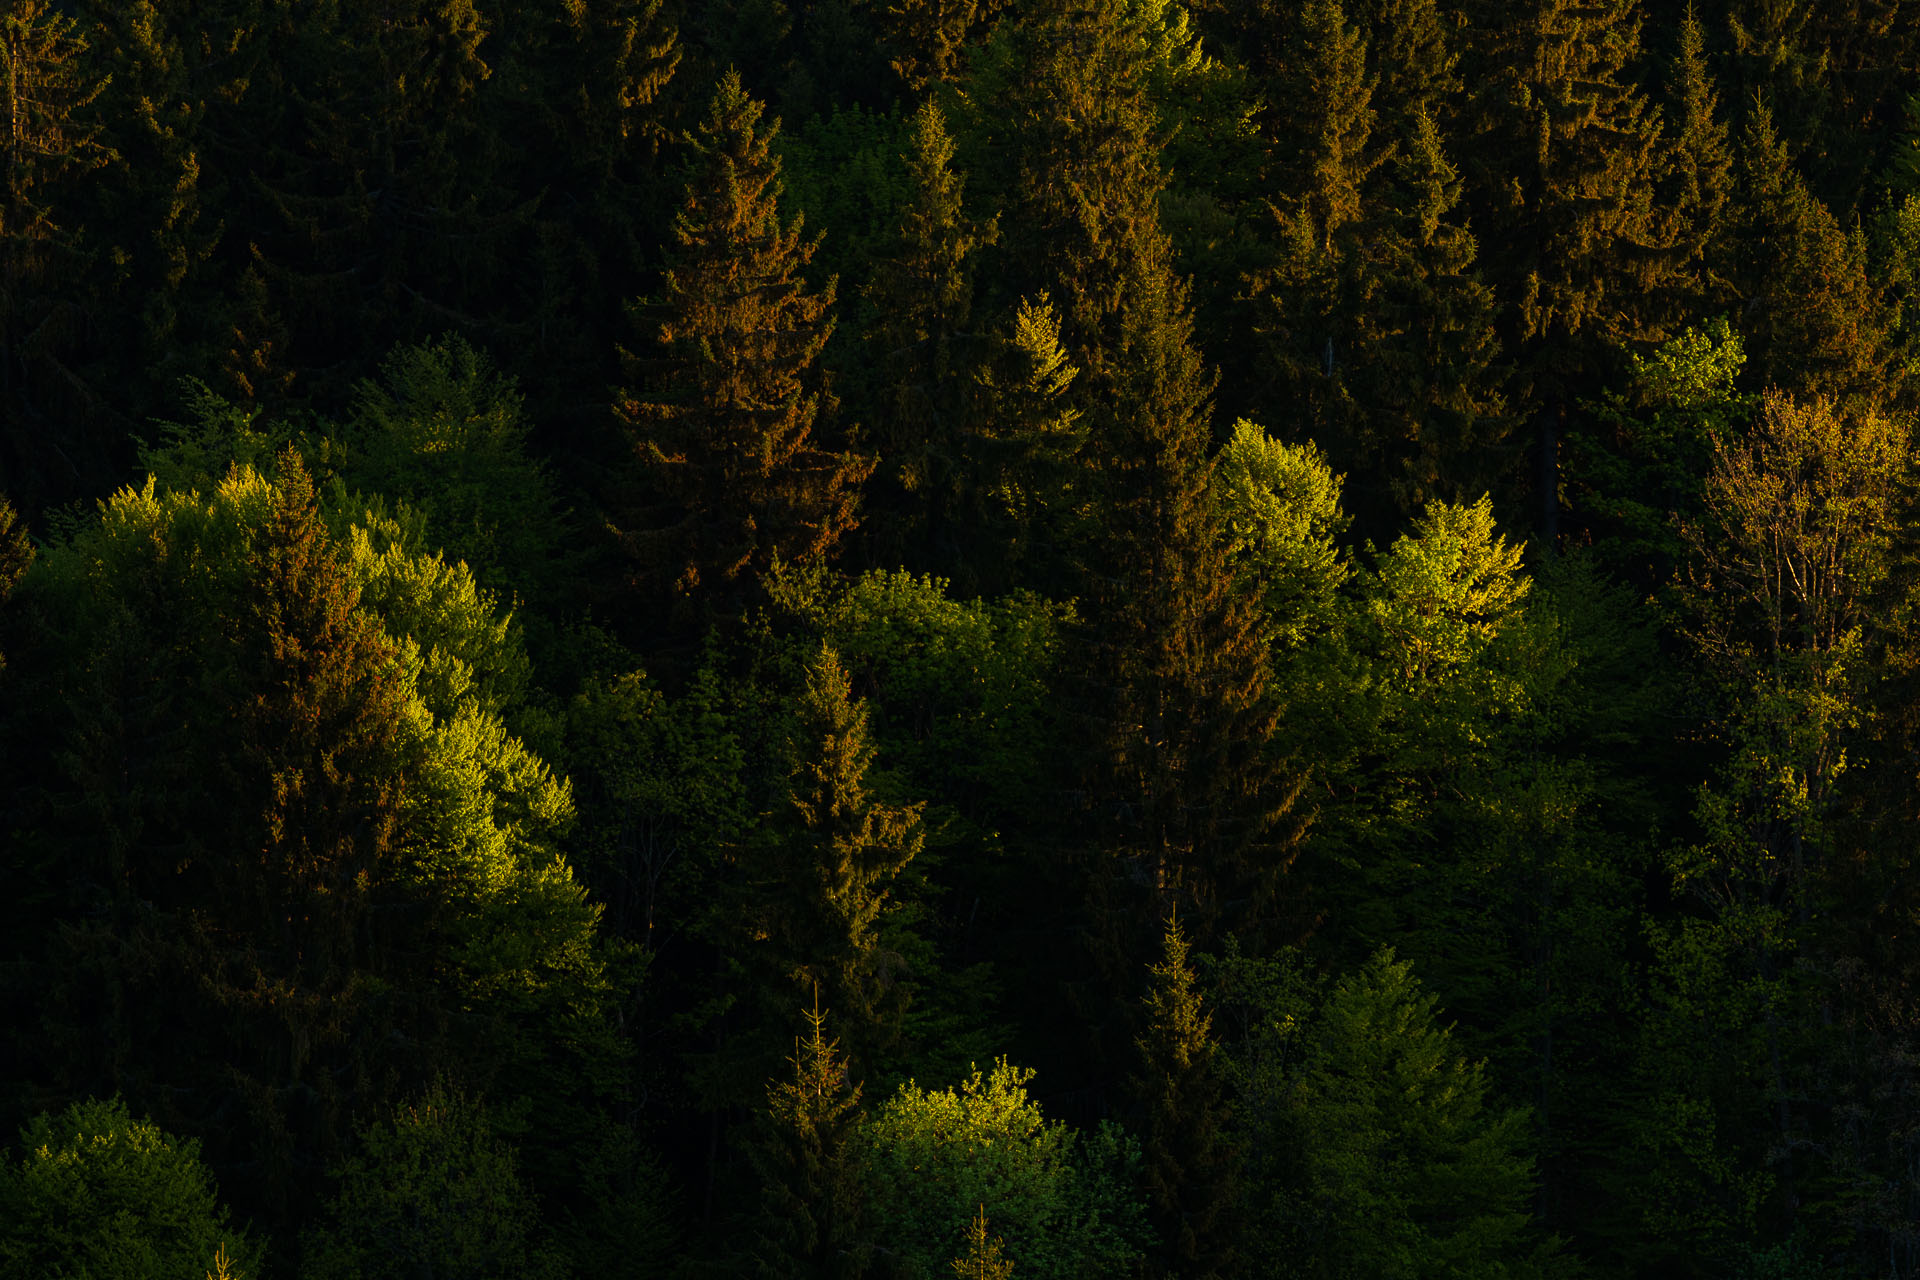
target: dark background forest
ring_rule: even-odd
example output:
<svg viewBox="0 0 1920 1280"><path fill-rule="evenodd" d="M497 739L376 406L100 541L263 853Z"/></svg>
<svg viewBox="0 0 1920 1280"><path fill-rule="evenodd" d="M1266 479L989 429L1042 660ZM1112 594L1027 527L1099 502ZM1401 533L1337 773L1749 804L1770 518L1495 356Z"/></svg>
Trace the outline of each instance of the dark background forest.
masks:
<svg viewBox="0 0 1920 1280"><path fill-rule="evenodd" d="M1920 517L1920 5L1911 0L646 0L0 0L0 1136L0 1277L1318 1277L1920 1276Z"/></svg>

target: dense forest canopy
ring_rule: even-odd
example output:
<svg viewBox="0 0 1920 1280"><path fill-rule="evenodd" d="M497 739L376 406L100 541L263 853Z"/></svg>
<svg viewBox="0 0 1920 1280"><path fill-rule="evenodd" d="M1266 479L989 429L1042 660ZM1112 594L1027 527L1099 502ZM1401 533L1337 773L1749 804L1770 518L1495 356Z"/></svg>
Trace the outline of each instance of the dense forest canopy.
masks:
<svg viewBox="0 0 1920 1280"><path fill-rule="evenodd" d="M321 0L0 0L7 111L0 207L0 1143L0 1277L834 1277L838 1280L1920 1276L1920 8L1918 0Z"/></svg>

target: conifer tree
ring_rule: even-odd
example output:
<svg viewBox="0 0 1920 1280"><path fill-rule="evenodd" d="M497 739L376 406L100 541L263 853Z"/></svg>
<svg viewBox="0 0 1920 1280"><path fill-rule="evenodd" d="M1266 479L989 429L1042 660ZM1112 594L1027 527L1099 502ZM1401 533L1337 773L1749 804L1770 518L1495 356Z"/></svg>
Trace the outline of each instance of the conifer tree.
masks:
<svg viewBox="0 0 1920 1280"><path fill-rule="evenodd" d="M278 21L255 112L267 138L247 137L226 161L251 176L248 251L258 282L242 302L237 323L245 341L282 331L276 362L302 391L338 395L395 341L424 339L454 323L471 329L521 320L508 303L502 275L518 257L508 250L526 222L526 203L512 198L485 122L487 25L474 0L414 0L393 4L351 0L322 8L298 22Z"/></svg>
<svg viewBox="0 0 1920 1280"><path fill-rule="evenodd" d="M1219 1049L1211 1035L1211 1015L1204 1009L1187 944L1176 918L1169 917L1163 931L1161 962L1149 968L1152 980L1144 1001L1145 1029L1135 1043L1144 1069L1134 1086L1145 1115L1146 1172L1163 1246L1163 1272L1195 1280L1235 1273L1239 1260L1232 1238L1238 1192L1237 1158L1228 1135L1230 1118L1215 1060Z"/></svg>
<svg viewBox="0 0 1920 1280"><path fill-rule="evenodd" d="M877 0L890 62L910 93L921 94L931 84L948 83L957 75L962 54L980 25L1004 5L1007 0Z"/></svg>
<svg viewBox="0 0 1920 1280"><path fill-rule="evenodd" d="M625 301L643 289L647 271L657 266L657 231L672 216L672 184L663 180L661 156L670 141L668 95L684 54L683 43L661 0L578 0L565 4L495 5L489 11L490 34L484 49L493 71L485 101L489 134L512 162L512 199L533 205L524 232L526 261L515 284L527 310L515 336L523 379L547 418L591 439L604 430L604 403L580 394L580 388L604 388L618 375L605 335L618 331Z"/></svg>
<svg viewBox="0 0 1920 1280"><path fill-rule="evenodd" d="M750 871L750 901L761 904L758 914L782 985L769 995L777 1004L810 989L822 993L848 1022L858 1053L869 1052L887 1037L887 1025L905 997L882 963L880 925L896 878L922 849L921 806L889 805L872 794L870 774L874 753L866 704L852 696L846 671L835 651L824 645L807 664L804 689L792 730L785 813L769 832L765 860Z"/></svg>
<svg viewBox="0 0 1920 1280"><path fill-rule="evenodd" d="M1635 339L1646 329L1648 297L1663 270L1652 188L1658 173L1659 115L1637 84L1641 20L1639 0L1491 0L1476 15L1476 25L1489 33L1481 64L1470 70L1479 82L1478 123L1468 153L1474 160L1473 188L1485 203L1474 219L1491 250L1485 263L1504 304L1514 307L1525 354L1521 378L1549 401L1582 365L1585 345Z"/></svg>
<svg viewBox="0 0 1920 1280"><path fill-rule="evenodd" d="M1892 384L1884 309L1868 268L1865 239L1857 227L1848 232L1808 186L1774 128L1771 109L1762 102L1753 109L1742 136L1740 162L1742 216L1737 230L1737 282L1746 299L1753 365L1766 383L1793 392L1830 396L1887 394Z"/></svg>
<svg viewBox="0 0 1920 1280"><path fill-rule="evenodd" d="M1000 279L1002 304L1048 292L1060 311L1062 342L1087 371L1082 396L1106 387L1117 346L1119 317L1134 259L1161 237L1159 200L1167 180L1159 162L1163 129L1153 90L1157 81L1178 79L1200 58L1191 36L1162 25L1162 8L1113 0L1043 0L1017 21L1004 22L980 72L969 80L980 156L992 162L1004 210Z"/></svg>
<svg viewBox="0 0 1920 1280"><path fill-rule="evenodd" d="M1449 125L1460 93L1459 56L1449 32L1457 25L1435 0L1355 0L1349 12L1366 41L1377 82L1373 96L1380 135L1397 140L1411 136L1422 116L1443 129Z"/></svg>
<svg viewBox="0 0 1920 1280"><path fill-rule="evenodd" d="M988 1235L988 1221L983 1204L966 1230L964 1255L953 1260L952 1269L957 1280L1011 1280L1014 1269L1014 1263L1005 1257L1001 1238Z"/></svg>
<svg viewBox="0 0 1920 1280"><path fill-rule="evenodd" d="M849 1080L847 1061L824 1035L825 1015L816 1008L805 1013L809 1030L790 1056L791 1077L769 1087L760 1135L749 1154L761 1181L761 1210L756 1224L755 1259L757 1272L771 1280L835 1280L862 1275L866 1262L862 1233L862 1186L857 1152L849 1141L861 1118L861 1087Z"/></svg>
<svg viewBox="0 0 1920 1280"><path fill-rule="evenodd" d="M1043 584L1067 581L1066 557L1081 538L1091 486L1077 460L1086 443L1085 416L1073 403L1073 386L1081 371L1070 361L1060 339L1060 322L1048 296L1043 293L1037 301L1021 299L1010 332L1000 339L992 363L975 373L984 402L984 419L965 438L964 456L970 485L968 542L973 549L970 581Z"/></svg>
<svg viewBox="0 0 1920 1280"><path fill-rule="evenodd" d="M1102 800L1121 816L1115 839L1163 909L1187 903L1199 928L1208 932L1228 920L1251 931L1269 914L1295 831L1280 824L1298 793L1268 749L1278 712L1269 695L1269 666L1255 599L1237 590L1216 508L1209 497L1212 380L1193 347L1184 289L1172 276L1163 239L1159 257L1137 264L1125 302L1113 397L1093 409L1090 451L1098 485L1097 508L1109 532L1087 587L1098 657L1090 669L1113 681L1107 746L1112 763Z"/></svg>
<svg viewBox="0 0 1920 1280"><path fill-rule="evenodd" d="M911 545L911 563L952 571L961 555L953 525L970 484L964 457L964 436L980 415L971 371L982 355L980 339L969 331L976 253L998 236L994 222L980 224L966 217L961 202L964 179L951 168L955 149L939 107L930 99L913 115L907 163L912 195L901 221L895 254L878 264L864 293L873 315L864 335L881 388L875 442L881 466L870 524L869 538L891 562Z"/></svg>
<svg viewBox="0 0 1920 1280"><path fill-rule="evenodd" d="M1686 313L1678 318L1681 323L1697 318L1706 307L1726 298L1728 204L1733 193L1734 157L1727 126L1718 116L1718 97L1706 58L1704 29L1690 10L1681 26L1669 91L1672 138L1668 151L1667 212L1674 224L1667 238L1672 241L1678 277L1668 286Z"/></svg>
<svg viewBox="0 0 1920 1280"><path fill-rule="evenodd" d="M686 597L699 590L735 598L775 561L799 567L825 558L854 523L859 487L874 466L869 458L828 449L816 433L836 404L815 364L832 331L833 282L814 293L802 275L820 241L803 239L800 218L784 223L778 211L780 163L769 148L778 127L758 128L763 110L731 71L721 81L704 120L689 141L694 164L674 232L676 250L659 305L642 313L657 318L658 357L626 360L636 384L620 391L615 407L639 461L641 500L629 503L621 534L639 577Z"/></svg>

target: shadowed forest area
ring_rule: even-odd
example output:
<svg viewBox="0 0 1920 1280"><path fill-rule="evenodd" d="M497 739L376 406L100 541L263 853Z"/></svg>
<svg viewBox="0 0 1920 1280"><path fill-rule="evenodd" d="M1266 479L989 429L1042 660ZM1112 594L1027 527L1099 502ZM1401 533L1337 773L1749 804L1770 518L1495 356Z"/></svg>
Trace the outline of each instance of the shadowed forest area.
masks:
<svg viewBox="0 0 1920 1280"><path fill-rule="evenodd" d="M0 1280L586 1280L1242 1280L1920 1277L1920 0L617 0L0 0Z"/></svg>

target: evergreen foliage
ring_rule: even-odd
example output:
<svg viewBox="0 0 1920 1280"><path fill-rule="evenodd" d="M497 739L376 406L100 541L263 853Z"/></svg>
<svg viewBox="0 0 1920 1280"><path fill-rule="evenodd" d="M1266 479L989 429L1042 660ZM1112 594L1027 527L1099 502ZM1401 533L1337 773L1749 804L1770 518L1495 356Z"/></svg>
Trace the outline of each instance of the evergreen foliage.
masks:
<svg viewBox="0 0 1920 1280"><path fill-rule="evenodd" d="M660 354L651 364L628 361L645 385L623 392L615 408L631 433L643 492L622 535L645 577L685 597L705 582L732 594L775 563L804 564L828 554L853 523L859 485L873 468L871 459L825 449L814 428L835 406L813 367L832 332L833 285L811 292L801 275L818 242L803 240L800 220L784 223L778 211L779 163L768 148L778 126L756 132L764 109L732 74L723 79L698 130L689 140L695 159L684 204L675 221L676 262L666 276L657 332Z"/></svg>

